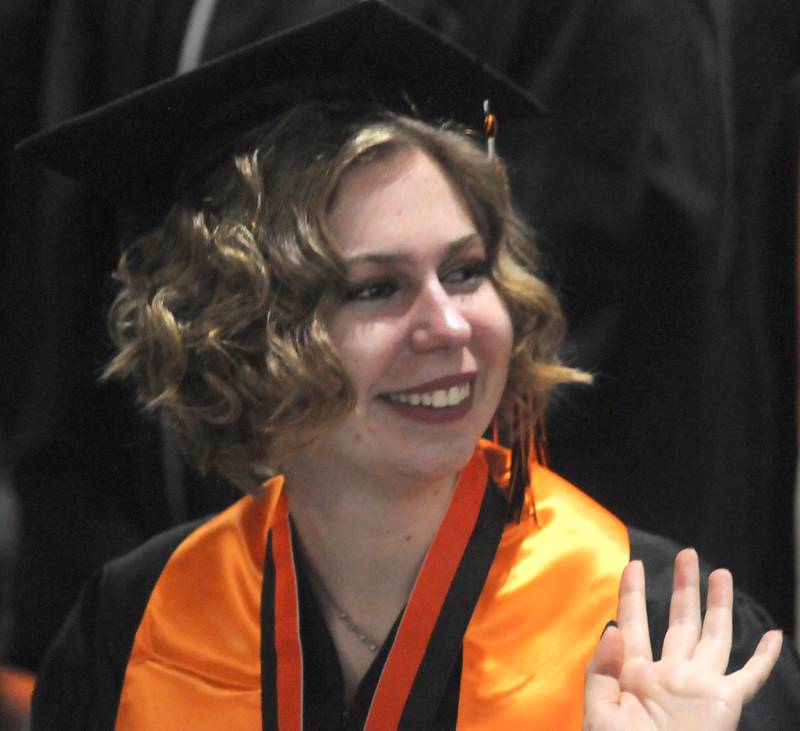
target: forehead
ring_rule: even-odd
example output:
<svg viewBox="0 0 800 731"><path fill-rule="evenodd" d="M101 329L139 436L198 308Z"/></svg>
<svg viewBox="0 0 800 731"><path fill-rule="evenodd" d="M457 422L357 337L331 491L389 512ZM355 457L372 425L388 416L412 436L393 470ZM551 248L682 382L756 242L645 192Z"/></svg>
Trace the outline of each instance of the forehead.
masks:
<svg viewBox="0 0 800 731"><path fill-rule="evenodd" d="M345 174L328 216L336 250L345 258L374 253L412 253L462 238L477 230L461 194L437 162L419 148L399 149L385 158L358 164Z"/></svg>

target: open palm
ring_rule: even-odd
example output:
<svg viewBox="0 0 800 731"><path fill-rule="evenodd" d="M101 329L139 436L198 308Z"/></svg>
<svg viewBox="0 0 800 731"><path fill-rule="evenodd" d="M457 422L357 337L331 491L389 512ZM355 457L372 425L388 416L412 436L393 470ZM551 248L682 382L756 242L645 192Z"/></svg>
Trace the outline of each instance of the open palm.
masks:
<svg viewBox="0 0 800 731"><path fill-rule="evenodd" d="M767 632L744 668L725 676L731 648L733 591L732 577L727 570L715 570L709 577L706 615L701 621L698 557L693 549L685 549L676 556L668 628L660 661L653 661L647 619L644 570L641 562L633 561L625 570L621 579L617 628L611 625L605 632L587 668L584 719L584 731L727 731L736 729L743 704L750 700L765 682L779 656L782 640L781 632Z"/></svg>

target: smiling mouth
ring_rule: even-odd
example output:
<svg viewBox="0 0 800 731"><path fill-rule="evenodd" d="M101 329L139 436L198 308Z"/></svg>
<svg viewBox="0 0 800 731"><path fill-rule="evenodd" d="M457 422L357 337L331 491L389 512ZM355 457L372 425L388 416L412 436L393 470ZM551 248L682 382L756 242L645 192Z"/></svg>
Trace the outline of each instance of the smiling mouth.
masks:
<svg viewBox="0 0 800 731"><path fill-rule="evenodd" d="M434 380L411 389L384 394L382 398L389 407L397 414L418 422L437 424L459 420L467 415L472 407L475 373L462 373Z"/></svg>
<svg viewBox="0 0 800 731"><path fill-rule="evenodd" d="M471 383L467 382L460 385L428 391L396 393L387 394L387 399L392 402L402 404L408 404L412 406L421 406L439 409L457 406L469 398L471 391Z"/></svg>

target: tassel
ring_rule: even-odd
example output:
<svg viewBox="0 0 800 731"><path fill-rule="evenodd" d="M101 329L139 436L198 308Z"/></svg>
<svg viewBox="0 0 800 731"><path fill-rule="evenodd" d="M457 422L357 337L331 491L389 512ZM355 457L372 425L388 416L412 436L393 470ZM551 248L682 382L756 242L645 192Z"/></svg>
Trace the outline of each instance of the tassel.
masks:
<svg viewBox="0 0 800 731"><path fill-rule="evenodd" d="M508 518L509 522L519 523L522 517L525 493L530 483L530 474L528 456L528 451L525 447L526 440L523 434L513 442L511 453L511 459L510 480L507 488Z"/></svg>
<svg viewBox="0 0 800 731"><path fill-rule="evenodd" d="M515 436L511 449L510 479L507 490L508 514L508 522L519 523L524 518L532 518L536 526L540 527L536 508L535 489L531 472L532 461L547 467L547 452L545 427L543 417L539 417L534 424L517 416L514 427ZM529 414L533 413L533 404L529 403L523 413ZM526 509L525 494L529 493L529 501Z"/></svg>

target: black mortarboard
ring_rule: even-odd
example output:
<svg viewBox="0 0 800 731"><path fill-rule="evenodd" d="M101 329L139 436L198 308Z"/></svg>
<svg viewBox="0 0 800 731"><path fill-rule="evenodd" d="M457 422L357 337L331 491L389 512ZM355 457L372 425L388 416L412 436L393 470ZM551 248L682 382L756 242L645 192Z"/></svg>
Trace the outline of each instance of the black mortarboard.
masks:
<svg viewBox="0 0 800 731"><path fill-rule="evenodd" d="M364 0L349 7L248 46L186 73L149 86L29 138L17 146L17 153L77 179L122 204L139 198L144 190L150 198L171 198L189 145L197 140L197 131L206 128L202 139L207 139L209 125L223 140L267 121L281 111L280 95L272 94L266 108L256 102L272 87L311 86L316 92L369 98L395 111L416 110L424 120L454 120L474 129L483 123L483 100L488 98L498 119L534 116L540 108L527 93L456 44L380 0ZM298 97L287 95L285 106L295 105ZM234 99L252 102L232 105Z"/></svg>

